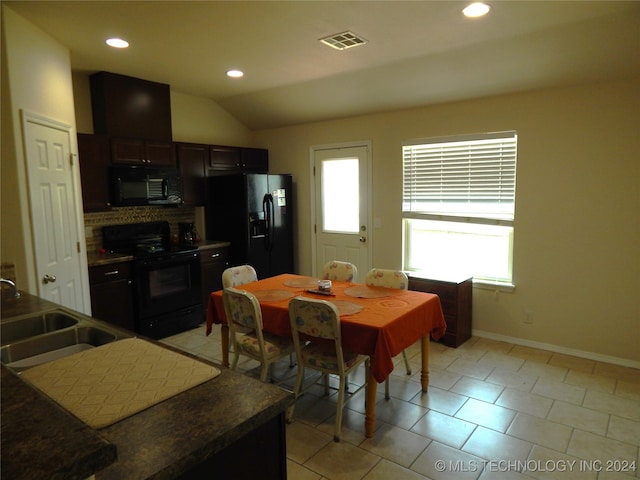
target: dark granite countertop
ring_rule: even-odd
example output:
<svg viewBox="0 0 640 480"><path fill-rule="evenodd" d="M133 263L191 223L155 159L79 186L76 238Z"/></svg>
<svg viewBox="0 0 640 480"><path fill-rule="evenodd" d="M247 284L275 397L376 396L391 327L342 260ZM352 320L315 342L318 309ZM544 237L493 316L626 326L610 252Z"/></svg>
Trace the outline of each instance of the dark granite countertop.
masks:
<svg viewBox="0 0 640 480"><path fill-rule="evenodd" d="M90 252L87 256L88 267L103 265L125 262L129 262L133 260L133 255L122 254L114 253L107 253L103 254L96 252Z"/></svg>
<svg viewBox="0 0 640 480"><path fill-rule="evenodd" d="M97 480L122 479L169 479L178 477L233 443L249 432L283 412L293 400L293 394L215 364L222 371L219 376L112 425L99 430L91 429L47 397L39 393L6 368L2 366L2 452L2 476L8 478L58 478L71 479L88 477L95 471ZM22 298L14 302L3 297L2 306L3 317L26 314L57 307L54 303L23 293ZM196 358L179 350L160 344L165 348ZM117 460L113 460L117 449Z"/></svg>
<svg viewBox="0 0 640 480"><path fill-rule="evenodd" d="M232 244L228 241L210 240L203 240L197 244L198 248L203 249L217 248L230 246Z"/></svg>
<svg viewBox="0 0 640 480"><path fill-rule="evenodd" d="M116 460L116 445L107 441L94 430L25 383L17 376L2 365L1 371L1 465L3 478L18 480L54 478L84 480Z"/></svg>

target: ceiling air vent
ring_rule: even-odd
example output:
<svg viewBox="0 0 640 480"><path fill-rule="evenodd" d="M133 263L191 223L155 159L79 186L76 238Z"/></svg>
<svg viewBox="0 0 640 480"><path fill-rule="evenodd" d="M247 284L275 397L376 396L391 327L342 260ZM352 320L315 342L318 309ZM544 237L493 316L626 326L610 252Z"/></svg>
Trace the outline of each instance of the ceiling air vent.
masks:
<svg viewBox="0 0 640 480"><path fill-rule="evenodd" d="M332 35L324 38L319 39L319 41L335 49L339 50L343 50L357 46L366 44L368 41L350 31L346 31L341 33Z"/></svg>

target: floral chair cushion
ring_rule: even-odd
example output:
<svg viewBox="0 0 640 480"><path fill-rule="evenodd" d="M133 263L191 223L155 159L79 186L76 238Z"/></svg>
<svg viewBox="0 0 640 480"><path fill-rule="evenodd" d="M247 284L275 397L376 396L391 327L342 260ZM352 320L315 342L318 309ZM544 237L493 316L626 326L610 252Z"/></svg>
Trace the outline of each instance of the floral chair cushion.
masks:
<svg viewBox="0 0 640 480"><path fill-rule="evenodd" d="M353 282L357 276L357 271L356 266L348 262L338 261L332 261L327 263L323 266L322 279L337 281Z"/></svg>
<svg viewBox="0 0 640 480"><path fill-rule="evenodd" d="M310 343L302 348L302 356L304 364L328 370L338 371L339 369L338 360L334 344L318 344ZM343 356L345 368L349 368L356 363L359 357L357 354L343 350Z"/></svg>
<svg viewBox="0 0 640 480"><path fill-rule="evenodd" d="M365 281L366 285L407 290L408 288L408 277L404 272L392 270L374 268L368 272Z"/></svg>
<svg viewBox="0 0 640 480"><path fill-rule="evenodd" d="M264 346L266 358L269 359L277 358L282 356L283 352L291 351L291 339L284 337L280 337L264 333ZM260 348L258 338L252 335L242 335L238 340L238 345L241 350L251 356L260 356Z"/></svg>
<svg viewBox="0 0 640 480"><path fill-rule="evenodd" d="M243 265L241 266L231 267L225 270L222 275L222 283L224 288L234 287L258 280L256 271L251 265Z"/></svg>

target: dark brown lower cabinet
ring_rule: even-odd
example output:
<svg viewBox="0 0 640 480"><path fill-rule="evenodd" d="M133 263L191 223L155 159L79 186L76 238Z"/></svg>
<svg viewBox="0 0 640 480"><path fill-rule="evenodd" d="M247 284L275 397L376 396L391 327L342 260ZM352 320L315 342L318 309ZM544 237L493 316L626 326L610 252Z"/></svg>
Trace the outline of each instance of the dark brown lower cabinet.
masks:
<svg viewBox="0 0 640 480"><path fill-rule="evenodd" d="M200 247L201 271L202 281L203 303L205 311L207 309L210 293L222 289L222 273L229 265L229 246L215 247L212 248Z"/></svg>
<svg viewBox="0 0 640 480"><path fill-rule="evenodd" d="M470 338L472 333L472 278L458 279L434 279L409 276L409 290L438 294L447 326L445 335L440 341L445 345L456 348Z"/></svg>
<svg viewBox="0 0 640 480"><path fill-rule="evenodd" d="M131 331L135 331L131 267L131 262L116 263L89 267L89 274L92 314L92 317L108 322Z"/></svg>
<svg viewBox="0 0 640 480"><path fill-rule="evenodd" d="M208 479L248 479L257 478L265 480L287 480L286 459L286 434L284 412L275 417L244 436L192 470L178 477L183 480Z"/></svg>

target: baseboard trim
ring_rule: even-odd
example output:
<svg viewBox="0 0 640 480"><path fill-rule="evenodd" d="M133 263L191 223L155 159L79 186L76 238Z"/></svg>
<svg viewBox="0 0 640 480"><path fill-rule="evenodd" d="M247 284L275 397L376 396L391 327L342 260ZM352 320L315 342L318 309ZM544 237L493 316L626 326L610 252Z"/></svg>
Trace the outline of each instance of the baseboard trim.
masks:
<svg viewBox="0 0 640 480"><path fill-rule="evenodd" d="M636 361L612 356L599 354L591 352L556 345L533 341L516 337L512 337L481 330L473 329L471 334L474 336L491 339L491 340L502 341L515 344L549 351L578 357L601 362L639 369L640 369L640 361Z"/></svg>

